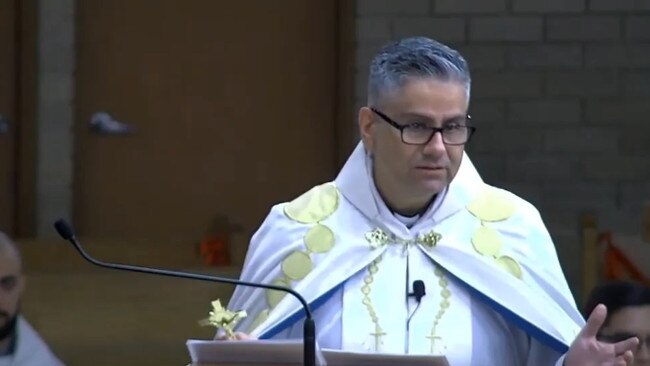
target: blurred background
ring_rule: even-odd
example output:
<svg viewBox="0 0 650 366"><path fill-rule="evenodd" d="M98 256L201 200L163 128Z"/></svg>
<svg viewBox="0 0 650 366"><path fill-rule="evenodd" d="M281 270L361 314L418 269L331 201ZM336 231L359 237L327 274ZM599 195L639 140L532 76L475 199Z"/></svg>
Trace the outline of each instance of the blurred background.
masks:
<svg viewBox="0 0 650 366"><path fill-rule="evenodd" d="M414 34L431 37L457 48L469 61L473 79L471 114L479 129L467 150L487 182L513 191L537 206L549 228L574 295L579 303L592 286L606 277L629 277L644 281L650 273L650 223L650 0L238 0L0 0L0 228L19 242L28 279L22 312L68 365L107 365L182 364L189 360L183 344L187 338L211 338L214 330L197 326L214 298L228 300L232 287L111 271L89 266L53 231L52 222L61 217L69 219L89 252L105 260L237 277L251 236L272 205L290 199L318 183L333 179L358 140L355 111L364 104L368 62L383 43Z"/></svg>

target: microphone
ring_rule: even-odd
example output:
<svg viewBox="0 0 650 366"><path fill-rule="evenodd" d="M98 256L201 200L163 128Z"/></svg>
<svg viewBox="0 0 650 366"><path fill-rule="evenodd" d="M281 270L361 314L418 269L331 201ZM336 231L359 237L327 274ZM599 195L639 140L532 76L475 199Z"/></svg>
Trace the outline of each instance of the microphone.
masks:
<svg viewBox="0 0 650 366"><path fill-rule="evenodd" d="M425 285L423 281L421 280L415 280L413 283L412 288L413 286L413 292L408 294L409 297L415 297L416 301L420 304L422 297L424 297L426 293L425 290Z"/></svg>
<svg viewBox="0 0 650 366"><path fill-rule="evenodd" d="M413 292L406 295L409 297L415 297L417 302L417 306L409 316L407 320L407 331L410 327L410 322L416 311L418 310L421 303L421 299L426 295L424 282L421 280L415 280L412 285L413 289Z"/></svg>
<svg viewBox="0 0 650 366"><path fill-rule="evenodd" d="M55 229L62 238L71 243L84 259L93 264L105 268L152 274L178 278L183 278L251 287L276 290L288 293L295 297L301 304L306 314L306 318L304 322L303 335L304 350L303 353L304 358L303 362L304 366L316 366L315 339L315 324L312 312L306 300L296 291L288 287L242 281L235 279L183 272L120 264L103 262L95 259L86 253L77 239L71 226L64 219L59 219L54 224Z"/></svg>

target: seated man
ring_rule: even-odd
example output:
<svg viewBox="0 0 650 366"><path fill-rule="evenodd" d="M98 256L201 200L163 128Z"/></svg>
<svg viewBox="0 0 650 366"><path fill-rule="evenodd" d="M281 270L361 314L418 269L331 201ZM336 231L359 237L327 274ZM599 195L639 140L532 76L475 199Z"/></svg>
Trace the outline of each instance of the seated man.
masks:
<svg viewBox="0 0 650 366"><path fill-rule="evenodd" d="M21 259L17 248L5 234L0 231L0 366L62 366L61 361L57 359L48 347L36 332L20 314L19 309L20 299L25 286L25 280L21 272Z"/></svg>
<svg viewBox="0 0 650 366"><path fill-rule="evenodd" d="M635 352L635 359L634 366L650 366L650 288L641 284L632 282L613 282L596 287L592 292L585 308L585 314L591 313L597 304L604 304L608 310L608 315L598 335L598 339L607 342L615 343L631 337L637 337L640 341L639 345Z"/></svg>
<svg viewBox="0 0 650 366"><path fill-rule="evenodd" d="M243 280L289 286L303 295L313 308L319 347L365 352L445 355L451 365L558 365L575 366L624 364L631 362L635 338L613 345L596 342L595 335L606 313L603 307L597 308L586 327L568 287L549 234L536 208L514 194L484 183L464 149L476 128L468 114L470 98L470 75L468 65L459 52L428 38L410 38L390 44L381 49L370 65L367 106L360 108L358 119L361 141L334 181L316 186L293 201L276 205L252 239L242 273ZM249 315L237 328L240 337L275 338L301 338L303 313L295 298L273 291L237 287L229 305L230 310L246 310ZM419 295L414 297L413 283L417 283Z"/></svg>

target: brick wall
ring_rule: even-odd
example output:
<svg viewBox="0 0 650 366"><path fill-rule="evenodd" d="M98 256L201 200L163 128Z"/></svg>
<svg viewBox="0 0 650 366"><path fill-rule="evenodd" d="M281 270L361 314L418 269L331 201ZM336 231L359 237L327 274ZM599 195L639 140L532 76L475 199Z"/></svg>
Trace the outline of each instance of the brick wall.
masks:
<svg viewBox="0 0 650 366"><path fill-rule="evenodd" d="M635 233L640 232L640 213L643 200L650 200L650 65L650 0L359 0L357 4L357 44L356 105L364 105L368 63L373 54L383 42L408 36L422 35L434 38L460 50L469 61L473 76L473 91L471 113L480 128L468 150L486 181L511 190L532 202L539 208L553 236L571 286L576 290L580 284L580 244L578 234L578 214L586 210L598 213L600 227L618 232Z"/></svg>

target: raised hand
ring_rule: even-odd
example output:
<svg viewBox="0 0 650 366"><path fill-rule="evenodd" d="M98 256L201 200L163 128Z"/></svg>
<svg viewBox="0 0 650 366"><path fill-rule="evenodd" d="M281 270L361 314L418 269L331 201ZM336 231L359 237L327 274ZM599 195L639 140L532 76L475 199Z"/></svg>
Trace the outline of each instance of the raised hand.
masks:
<svg viewBox="0 0 650 366"><path fill-rule="evenodd" d="M607 316L607 308L603 305L599 304L590 315L586 324L572 344L567 354L564 362L564 366L632 366L634 358L633 350L637 348L639 341L636 336L614 344L598 341L596 337L600 329L603 325Z"/></svg>

